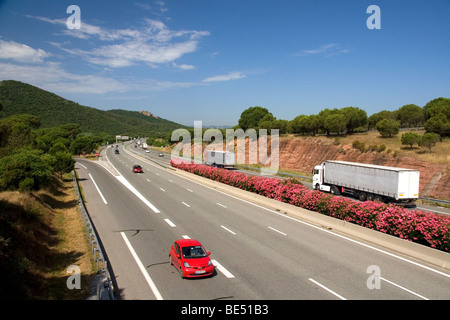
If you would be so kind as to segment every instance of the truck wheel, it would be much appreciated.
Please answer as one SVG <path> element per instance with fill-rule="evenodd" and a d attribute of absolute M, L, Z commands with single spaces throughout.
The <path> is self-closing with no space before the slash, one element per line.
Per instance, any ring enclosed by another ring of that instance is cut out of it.
<path fill-rule="evenodd" d="M 383 202 L 383 198 L 381 196 L 377 195 L 375 195 L 374 200 L 374 201 Z"/>
<path fill-rule="evenodd" d="M 315 190 L 320 190 L 320 186 L 318 182 L 315 186 Z"/>
<path fill-rule="evenodd" d="M 359 192 L 358 196 L 360 201 L 365 201 L 367 197 L 366 196 L 365 192 Z"/>
<path fill-rule="evenodd" d="M 340 194 L 339 190 L 336 186 L 332 185 L 334 186 L 331 186 L 331 193 L 334 195 L 338 195 Z"/>
<path fill-rule="evenodd" d="M 373 194 L 368 193 L 366 197 L 366 200 L 369 201 L 373 201 L 374 196 L 373 195 Z"/>

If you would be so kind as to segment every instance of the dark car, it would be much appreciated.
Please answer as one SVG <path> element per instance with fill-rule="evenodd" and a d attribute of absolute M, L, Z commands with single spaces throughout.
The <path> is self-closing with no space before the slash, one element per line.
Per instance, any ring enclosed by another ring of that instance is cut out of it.
<path fill-rule="evenodd" d="M 134 165 L 132 169 L 132 172 L 137 173 L 143 173 L 143 170 L 141 166 L 139 165 Z"/>

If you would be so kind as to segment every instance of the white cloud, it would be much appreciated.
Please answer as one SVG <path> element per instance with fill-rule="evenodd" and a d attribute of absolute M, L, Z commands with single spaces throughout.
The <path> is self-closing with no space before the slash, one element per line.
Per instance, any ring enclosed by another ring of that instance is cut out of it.
<path fill-rule="evenodd" d="M 92 75 L 79 75 L 66 72 L 58 63 L 45 63 L 41 65 L 20 65 L 4 63 L 0 63 L 0 79 L 10 79 L 29 83 L 53 92 L 62 93 L 85 93 L 102 94 L 110 92 L 124 92 L 129 89 L 128 85 L 111 78 Z"/>
<path fill-rule="evenodd" d="M 51 55 L 45 51 L 41 49 L 34 49 L 24 44 L 22 44 L 12 41 L 6 41 L 0 40 L 0 59 L 9 59 L 20 62 L 27 63 L 42 63 L 45 59 Z"/>
<path fill-rule="evenodd" d="M 154 67 L 159 64 L 175 61 L 186 54 L 197 51 L 199 39 L 209 35 L 209 31 L 185 30 L 170 30 L 167 25 L 160 21 L 151 19 L 145 19 L 143 27 L 135 29 L 123 29 L 111 30 L 88 24 L 83 21 L 80 29 L 69 30 L 65 27 L 66 21 L 61 19 L 51 19 L 43 17 L 35 17 L 29 16 L 50 23 L 64 25 L 63 34 L 81 39 L 99 40 L 101 43 L 96 42 L 92 48 L 87 50 L 76 49 L 72 49 L 58 45 L 59 48 L 65 51 L 78 56 L 93 64 L 108 66 L 114 68 L 125 67 L 141 63 Z M 105 42 L 110 42 L 107 44 L 101 44 Z"/>
<path fill-rule="evenodd" d="M 339 44 L 335 43 L 331 43 L 329 44 L 325 44 L 318 48 L 306 50 L 302 50 L 300 53 L 295 55 L 296 56 L 304 56 L 320 54 L 324 54 L 326 58 L 327 57 L 330 57 L 336 55 L 350 52 L 350 50 L 348 49 L 341 49 Z"/>
<path fill-rule="evenodd" d="M 173 67 L 183 70 L 188 70 L 195 69 L 195 66 L 192 65 L 182 64 L 179 65 L 175 63 L 172 63 Z"/>
<path fill-rule="evenodd" d="M 247 77 L 245 76 L 247 75 L 240 73 L 242 72 L 233 72 L 223 75 L 219 75 L 207 78 L 201 81 L 206 82 L 217 82 L 235 80 Z"/>
<path fill-rule="evenodd" d="M 59 94 L 65 93 L 100 94 L 122 93 L 140 91 L 144 92 L 153 91 L 161 91 L 202 85 L 202 83 L 194 82 L 161 81 L 153 79 L 129 79 L 121 81 L 110 77 L 95 75 L 86 75 L 70 73 L 64 70 L 59 63 L 50 62 L 39 65 L 20 65 L 0 62 L 0 80 L 16 80 L 31 84 L 52 92 Z"/>

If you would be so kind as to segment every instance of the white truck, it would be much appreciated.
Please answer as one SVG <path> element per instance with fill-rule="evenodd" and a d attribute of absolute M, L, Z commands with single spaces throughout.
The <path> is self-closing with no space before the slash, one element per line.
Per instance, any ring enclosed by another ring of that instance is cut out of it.
<path fill-rule="evenodd" d="M 234 152 L 208 150 L 206 153 L 205 158 L 205 164 L 208 165 L 215 167 L 226 168 L 234 168 L 236 163 L 236 157 Z"/>
<path fill-rule="evenodd" d="M 341 194 L 346 193 L 358 198 L 362 201 L 369 200 L 389 202 L 395 202 L 401 204 L 412 204 L 419 196 L 419 181 L 420 171 L 418 170 L 376 165 L 342 161 L 334 161 L 328 160 L 319 165 L 315 166 L 313 170 L 313 185 L 314 189 L 329 192 L 333 194 Z"/>

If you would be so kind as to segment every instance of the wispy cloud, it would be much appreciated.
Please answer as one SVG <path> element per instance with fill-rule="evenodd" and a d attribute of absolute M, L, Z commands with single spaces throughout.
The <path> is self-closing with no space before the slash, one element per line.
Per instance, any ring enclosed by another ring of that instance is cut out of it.
<path fill-rule="evenodd" d="M 112 92 L 124 92 L 129 89 L 128 85 L 112 78 L 92 75 L 82 75 L 70 73 L 64 70 L 59 63 L 47 62 L 40 65 L 20 65 L 9 63 L 0 63 L 0 79 L 12 79 L 32 84 L 53 92 L 64 93 L 85 93 L 102 94 Z"/>
<path fill-rule="evenodd" d="M 80 29 L 69 30 L 65 28 L 66 20 L 29 16 L 48 23 L 64 25 L 62 30 L 62 34 L 81 39 L 85 39 L 94 40 L 95 45 L 88 49 L 74 49 L 58 45 L 59 48 L 67 52 L 80 57 L 93 64 L 106 66 L 115 68 L 131 66 L 136 64 L 143 63 L 151 67 L 155 67 L 159 64 L 172 62 L 189 53 L 195 52 L 198 48 L 198 44 L 201 38 L 209 35 L 209 31 L 185 30 L 171 30 L 161 21 L 150 19 L 145 19 L 143 27 L 132 29 L 116 29 L 112 30 L 103 28 L 83 22 Z M 93 42 L 86 42 L 87 46 Z"/>
<path fill-rule="evenodd" d="M 342 49 L 340 45 L 336 43 L 329 43 L 331 44 L 326 44 L 314 49 L 303 50 L 299 53 L 294 55 L 295 56 L 303 57 L 304 56 L 322 54 L 326 57 L 329 57 L 350 52 L 350 50 L 348 49 Z"/>
<path fill-rule="evenodd" d="M 195 69 L 195 66 L 186 64 L 179 64 L 181 65 L 174 63 L 172 63 L 173 67 L 183 70 L 188 70 Z"/>
<path fill-rule="evenodd" d="M 207 78 L 201 81 L 204 82 L 217 82 L 234 80 L 241 79 L 246 77 L 246 75 L 241 72 L 233 72 L 223 75 L 219 75 Z"/>
<path fill-rule="evenodd" d="M 27 63 L 42 63 L 45 59 L 51 55 L 45 51 L 41 49 L 34 49 L 24 44 L 22 44 L 12 41 L 6 41 L 0 40 L 0 59 L 11 59 L 18 62 Z"/>
<path fill-rule="evenodd" d="M 107 76 L 83 74 L 77 74 L 68 72 L 58 63 L 48 62 L 38 65 L 21 65 L 10 63 L 4 63 L 0 62 L 0 80 L 11 79 L 28 83 L 55 93 L 65 93 L 102 94 L 134 92 L 162 91 L 180 88 L 186 88 L 194 86 L 206 85 L 200 82 L 164 81 L 149 78 L 145 79 L 138 79 L 128 78 L 125 80 L 118 80 Z"/>

